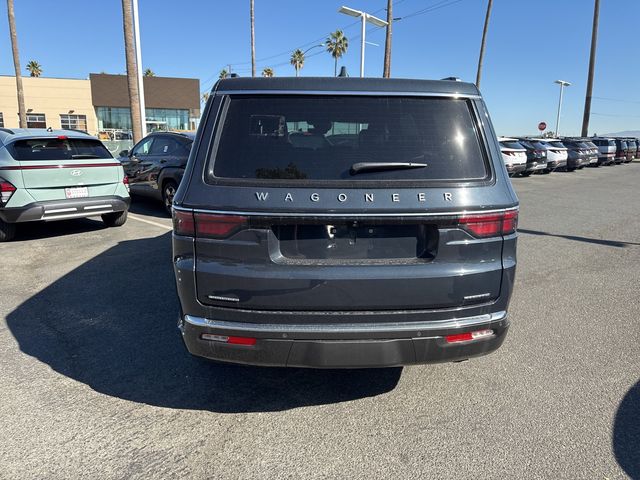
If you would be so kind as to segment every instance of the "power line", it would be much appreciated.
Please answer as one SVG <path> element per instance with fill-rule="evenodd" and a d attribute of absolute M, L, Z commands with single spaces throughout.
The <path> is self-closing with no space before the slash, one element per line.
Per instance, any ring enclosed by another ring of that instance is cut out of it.
<path fill-rule="evenodd" d="M 289 59 L 273 65 L 268 65 L 262 62 L 286 55 L 290 55 L 292 51 L 312 45 L 325 40 L 330 33 L 314 40 L 298 46 L 298 47 L 265 57 L 256 60 L 256 63 L 261 63 L 260 67 L 269 67 L 273 68 L 288 65 Z M 403 16 L 399 17 L 396 21 L 404 20 L 421 15 L 449 6 L 462 2 L 464 0 L 439 0 L 437 2 Z M 214 74 L 202 83 L 207 86 L 201 93 L 208 92 L 211 88 L 217 79 L 218 74 Z M 234 67 L 251 64 L 249 61 L 234 63 L 227 63 L 223 64 Z M 360 21 L 355 21 L 338 29 L 342 30 L 346 30 L 356 25 L 360 25 Z M 381 27 L 373 26 L 366 31 L 371 33 L 386 27 Z M 311 58 L 325 52 L 321 51 L 307 56 L 304 58 Z M 235 72 L 247 71 L 247 68 L 233 68 Z M 372 12 L 374 15 L 387 9 L 384 7 Z M 349 40 L 356 40 L 362 36 L 358 34 L 349 38 Z M 393 4 L 395 6 L 407 0 L 398 0 Z"/>
<path fill-rule="evenodd" d="M 591 112 L 591 115 L 605 116 L 609 117 L 613 117 L 632 118 L 640 118 L 640 115 L 635 115 L 619 114 L 599 113 L 595 112 Z"/>
<path fill-rule="evenodd" d="M 601 100 L 618 102 L 627 103 L 635 103 L 640 104 L 640 101 L 636 100 L 632 100 L 613 98 L 605 97 L 593 96 L 592 98 Z"/>

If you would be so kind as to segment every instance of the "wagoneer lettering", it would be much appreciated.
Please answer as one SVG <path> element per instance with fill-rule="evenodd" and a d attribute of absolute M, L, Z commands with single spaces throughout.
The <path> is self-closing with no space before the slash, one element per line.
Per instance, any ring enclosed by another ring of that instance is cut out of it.
<path fill-rule="evenodd" d="M 173 257 L 181 308 L 179 325 L 185 345 L 191 354 L 234 363 L 323 368 L 379 367 L 461 360 L 489 353 L 501 346 L 509 326 L 507 311 L 515 275 L 518 202 L 502 162 L 499 145 L 476 86 L 462 82 L 355 78 L 233 78 L 221 80 L 214 86 L 205 109 L 183 182 L 174 199 Z"/>

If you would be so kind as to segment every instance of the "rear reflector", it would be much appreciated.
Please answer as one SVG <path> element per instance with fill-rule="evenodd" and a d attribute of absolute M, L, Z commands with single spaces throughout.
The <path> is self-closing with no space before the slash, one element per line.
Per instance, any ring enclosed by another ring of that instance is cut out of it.
<path fill-rule="evenodd" d="M 130 187 L 128 177 L 125 175 L 123 179 L 123 183 L 125 186 L 128 192 L 130 191 Z"/>
<path fill-rule="evenodd" d="M 256 344 L 256 338 L 246 337 L 230 336 L 210 334 L 201 334 L 201 338 L 204 340 L 212 341 L 229 344 L 239 345 L 252 346 Z"/>
<path fill-rule="evenodd" d="M 490 329 L 476 331 L 458 334 L 449 335 L 445 337 L 446 343 L 457 343 L 466 342 L 488 338 L 493 337 L 495 333 Z"/>
<path fill-rule="evenodd" d="M 458 221 L 459 226 L 473 235 L 480 238 L 502 235 L 506 235 L 514 233 L 517 227 L 518 210 L 510 210 L 501 213 L 481 214 L 462 216 Z"/>

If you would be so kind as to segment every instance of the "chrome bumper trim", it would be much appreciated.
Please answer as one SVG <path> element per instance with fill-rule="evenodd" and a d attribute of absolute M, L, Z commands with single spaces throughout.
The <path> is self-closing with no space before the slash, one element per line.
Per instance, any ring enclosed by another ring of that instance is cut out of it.
<path fill-rule="evenodd" d="M 184 321 L 194 327 L 230 330 L 241 332 L 274 333 L 274 334 L 289 333 L 334 333 L 401 332 L 452 329 L 460 329 L 504 320 L 508 317 L 506 310 L 489 314 L 463 318 L 434 321 L 414 322 L 371 323 L 325 324 L 261 324 L 212 320 L 188 315 L 184 315 Z"/>

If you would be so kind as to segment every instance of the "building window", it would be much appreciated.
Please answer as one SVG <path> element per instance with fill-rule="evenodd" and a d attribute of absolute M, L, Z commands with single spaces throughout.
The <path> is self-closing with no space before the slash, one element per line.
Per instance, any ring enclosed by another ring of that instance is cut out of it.
<path fill-rule="evenodd" d="M 4 128 L 4 123 L 3 114 L 4 113 L 0 112 L 0 128 Z"/>
<path fill-rule="evenodd" d="M 87 124 L 86 115 L 60 114 L 61 124 L 61 128 L 64 129 L 81 130 L 87 132 Z"/>
<path fill-rule="evenodd" d="M 132 122 L 129 108 L 117 107 L 96 107 L 96 114 L 98 121 L 98 130 L 103 131 L 109 129 L 129 131 L 132 127 Z"/>
<path fill-rule="evenodd" d="M 27 128 L 46 128 L 46 121 L 45 114 L 28 113 L 26 117 L 27 121 Z"/>
<path fill-rule="evenodd" d="M 145 112 L 147 124 L 149 130 L 189 130 L 189 110 L 183 109 L 171 109 L 147 108 Z"/>

